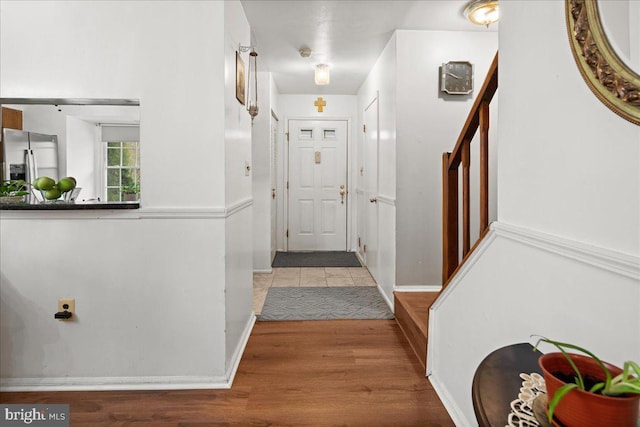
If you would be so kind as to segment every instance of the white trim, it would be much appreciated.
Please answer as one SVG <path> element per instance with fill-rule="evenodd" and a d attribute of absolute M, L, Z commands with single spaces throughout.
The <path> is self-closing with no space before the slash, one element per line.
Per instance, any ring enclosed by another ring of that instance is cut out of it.
<path fill-rule="evenodd" d="M 552 253 L 564 256 L 571 259 L 634 279 L 640 278 L 640 257 L 625 254 L 604 248 L 586 244 L 559 236 L 549 234 L 506 223 L 493 223 L 490 228 L 499 236 L 509 239 Z"/>
<path fill-rule="evenodd" d="M 227 380 L 228 388 L 231 388 L 240 362 L 245 349 L 256 321 L 256 317 L 253 312 L 248 320 L 248 321 L 232 357 L 230 366 L 228 367 L 226 376 Z"/>
<path fill-rule="evenodd" d="M 273 269 L 271 268 L 267 268 L 269 269 L 255 269 L 254 268 L 253 273 L 262 274 L 269 274 L 273 272 Z"/>
<path fill-rule="evenodd" d="M 392 313 L 395 313 L 393 301 L 389 299 L 380 285 L 378 283 L 377 287 L 378 291 L 383 298 L 386 303 L 390 309 Z"/>
<path fill-rule="evenodd" d="M 390 205 L 395 207 L 396 199 L 394 198 L 379 194 L 379 195 L 376 196 L 377 201 L 384 204 Z"/>
<path fill-rule="evenodd" d="M 428 378 L 432 386 L 452 420 L 455 426 L 460 427 L 471 427 L 475 424 L 471 424 L 460 410 L 451 396 L 447 391 L 446 387 L 442 386 L 442 385 L 437 377 L 432 375 Z"/>
<path fill-rule="evenodd" d="M 158 208 L 142 208 L 137 211 L 139 219 L 181 219 L 185 218 L 192 219 L 205 219 L 209 218 L 218 219 L 223 219 L 227 217 L 227 211 L 223 208 L 218 208 L 214 207 L 210 208 L 164 207 Z"/>
<path fill-rule="evenodd" d="M 227 218 L 253 205 L 253 197 L 247 197 L 247 198 L 237 201 L 231 204 L 226 207 L 226 216 Z"/>
<path fill-rule="evenodd" d="M 396 285 L 393 289 L 394 292 L 408 292 L 406 293 L 415 292 L 440 292 L 442 289 L 442 285 Z"/>
<path fill-rule="evenodd" d="M 52 391 L 89 391 L 112 390 L 172 390 L 195 389 L 230 389 L 230 384 L 224 376 L 148 376 L 150 377 L 68 377 L 46 378 L 14 378 L 2 379 L 0 386 L 0 391 L 5 392 Z"/>

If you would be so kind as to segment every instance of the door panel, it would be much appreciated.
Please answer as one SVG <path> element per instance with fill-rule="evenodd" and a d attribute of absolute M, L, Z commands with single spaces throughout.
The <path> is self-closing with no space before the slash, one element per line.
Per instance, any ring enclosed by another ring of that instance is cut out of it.
<path fill-rule="evenodd" d="M 288 246 L 289 250 L 347 250 L 346 227 L 347 199 L 346 195 L 347 181 L 347 121 L 289 120 L 289 127 L 289 237 Z M 341 196 L 341 185 L 346 194 Z"/>

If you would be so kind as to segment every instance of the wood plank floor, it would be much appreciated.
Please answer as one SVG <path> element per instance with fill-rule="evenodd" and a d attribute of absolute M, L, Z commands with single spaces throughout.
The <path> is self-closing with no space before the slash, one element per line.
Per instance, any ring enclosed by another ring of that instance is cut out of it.
<path fill-rule="evenodd" d="M 441 403 L 395 321 L 391 320 L 342 320 L 334 321 L 256 322 L 231 390 L 140 391 L 0 393 L 0 403 L 69 403 L 71 410 L 71 426 L 155 426 L 159 427 L 222 426 L 410 426 L 434 427 L 454 425 Z M 183 363 L 189 363 L 186 355 Z"/>

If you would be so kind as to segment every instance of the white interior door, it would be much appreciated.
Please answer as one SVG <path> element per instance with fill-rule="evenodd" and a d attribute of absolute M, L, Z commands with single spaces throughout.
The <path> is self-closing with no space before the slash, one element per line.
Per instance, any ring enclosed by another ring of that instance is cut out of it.
<path fill-rule="evenodd" d="M 364 252 L 364 260 L 367 267 L 374 278 L 378 277 L 378 204 L 377 200 L 378 188 L 378 102 L 376 97 L 365 110 L 364 115 L 365 128 L 364 139 L 364 163 L 363 174 L 365 189 L 365 219 L 366 223 L 365 228 L 366 233 L 363 240 L 366 249 Z"/>
<path fill-rule="evenodd" d="M 288 249 L 293 251 L 312 250 L 324 251 L 335 250 L 347 250 L 346 228 L 347 206 L 347 121 L 301 120 L 289 120 L 289 184 Z"/>
<path fill-rule="evenodd" d="M 270 156 L 271 195 L 271 206 L 270 210 L 271 218 L 271 259 L 273 262 L 277 248 L 277 201 L 276 197 L 277 179 L 277 146 L 278 126 L 279 122 L 277 117 L 272 114 L 271 119 Z"/>

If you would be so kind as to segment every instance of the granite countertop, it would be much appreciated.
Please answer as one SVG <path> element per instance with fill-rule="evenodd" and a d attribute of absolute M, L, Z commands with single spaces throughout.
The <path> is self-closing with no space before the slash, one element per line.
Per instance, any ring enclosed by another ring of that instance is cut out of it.
<path fill-rule="evenodd" d="M 0 203 L 0 210 L 27 210 L 31 211 L 38 210 L 53 210 L 57 211 L 72 210 L 100 210 L 123 209 L 140 209 L 140 203 L 136 201 L 137 202 L 85 202 L 67 203 L 63 202 L 45 203 Z"/>

